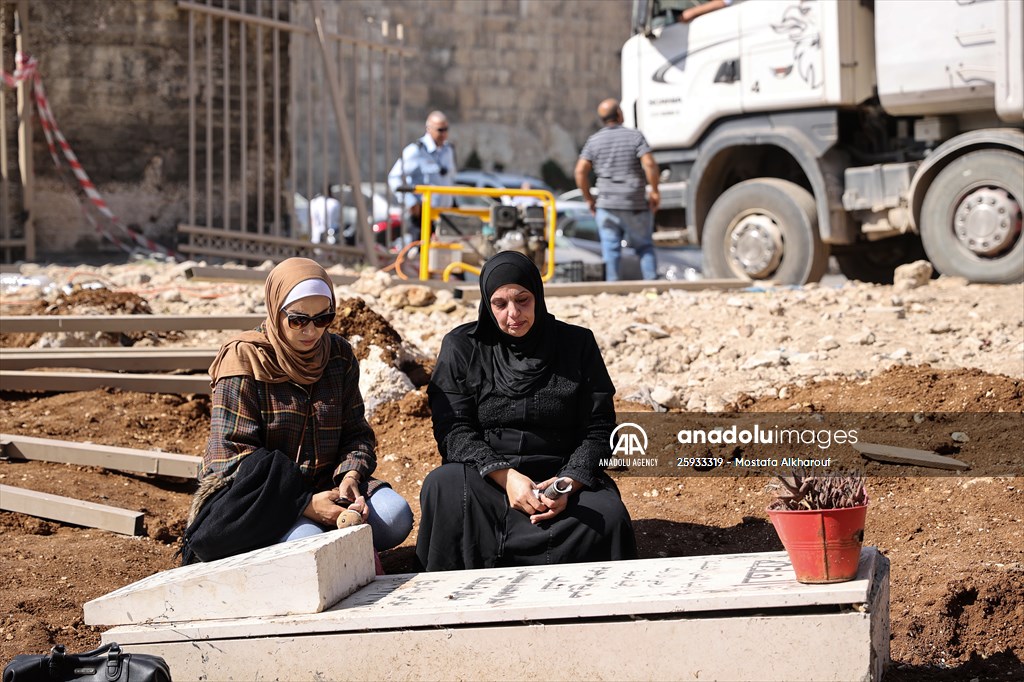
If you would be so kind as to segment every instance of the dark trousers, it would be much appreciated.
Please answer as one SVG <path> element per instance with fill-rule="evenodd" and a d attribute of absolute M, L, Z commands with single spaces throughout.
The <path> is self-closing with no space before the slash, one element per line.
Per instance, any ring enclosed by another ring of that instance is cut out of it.
<path fill-rule="evenodd" d="M 410 243 L 415 241 L 419 241 L 421 237 L 421 212 L 419 206 L 409 210 L 406 220 L 406 229 L 405 233 L 406 239 L 406 243 Z"/>

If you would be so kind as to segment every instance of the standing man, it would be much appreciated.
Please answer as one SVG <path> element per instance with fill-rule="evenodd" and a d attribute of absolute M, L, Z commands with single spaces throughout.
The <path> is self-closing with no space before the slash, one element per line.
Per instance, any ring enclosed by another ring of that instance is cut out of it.
<path fill-rule="evenodd" d="M 660 203 L 659 170 L 647 141 L 639 130 L 622 127 L 623 115 L 617 99 L 607 99 L 599 104 L 597 113 L 604 126 L 586 141 L 575 169 L 576 184 L 597 219 L 608 281 L 618 281 L 622 239 L 626 239 L 639 255 L 642 276 L 646 281 L 657 278 L 656 259 L 653 242 L 653 216 Z M 592 170 L 596 173 L 598 196 L 596 203 L 591 191 L 589 177 Z M 650 184 L 649 194 L 644 188 Z"/>
<path fill-rule="evenodd" d="M 392 192 L 399 196 L 398 187 L 405 185 L 426 185 L 453 186 L 456 172 L 455 148 L 448 141 L 449 122 L 441 111 L 432 111 L 426 119 L 426 134 L 404 148 L 402 154 L 389 173 L 388 182 Z M 401 193 L 408 216 L 406 227 L 407 242 L 420 240 L 421 199 L 419 195 L 411 193 Z M 432 197 L 432 207 L 448 208 L 454 205 L 453 195 L 439 194 Z"/>

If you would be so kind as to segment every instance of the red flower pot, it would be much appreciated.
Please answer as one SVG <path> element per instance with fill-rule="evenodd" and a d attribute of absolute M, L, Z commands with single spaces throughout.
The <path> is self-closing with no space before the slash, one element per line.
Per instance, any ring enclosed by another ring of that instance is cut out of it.
<path fill-rule="evenodd" d="M 790 558 L 798 583 L 834 583 L 852 580 L 856 577 L 864 529 L 867 508 L 867 504 L 857 507 L 837 509 L 813 510 L 768 510 L 769 516 Z"/>

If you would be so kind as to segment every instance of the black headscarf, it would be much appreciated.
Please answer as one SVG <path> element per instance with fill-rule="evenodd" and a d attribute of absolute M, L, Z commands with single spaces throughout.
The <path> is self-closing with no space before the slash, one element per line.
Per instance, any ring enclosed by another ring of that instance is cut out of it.
<path fill-rule="evenodd" d="M 544 299 L 543 283 L 537 267 L 528 257 L 518 252 L 504 251 L 487 260 L 480 276 L 481 297 L 478 322 L 473 335 L 486 343 L 490 350 L 490 367 L 480 368 L 486 373 L 490 371 L 492 383 L 497 391 L 509 397 L 522 398 L 547 381 L 555 349 L 550 337 L 554 319 L 547 311 Z M 516 284 L 529 290 L 535 296 L 534 323 L 523 337 L 514 337 L 501 331 L 491 308 L 490 298 L 497 289 L 510 284 Z"/>

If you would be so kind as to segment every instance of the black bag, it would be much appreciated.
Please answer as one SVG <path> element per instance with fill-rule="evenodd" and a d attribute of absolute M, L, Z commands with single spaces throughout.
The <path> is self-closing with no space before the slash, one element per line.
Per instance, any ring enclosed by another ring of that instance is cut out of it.
<path fill-rule="evenodd" d="M 80 654 L 66 654 L 64 645 L 55 645 L 49 655 L 25 654 L 16 656 L 4 669 L 2 682 L 60 682 L 83 681 L 106 682 L 171 682 L 170 670 L 165 660 L 156 655 L 123 652 L 117 643 L 112 643 L 94 650 Z"/>
<path fill-rule="evenodd" d="M 223 485 L 209 494 L 196 511 L 195 517 L 185 529 L 181 548 L 182 566 L 197 561 L 212 561 L 272 545 L 280 539 L 303 513 L 312 496 L 296 463 L 278 450 L 259 448 L 243 458 L 229 480 L 219 479 Z M 209 476 L 200 484 L 200 495 Z"/>

